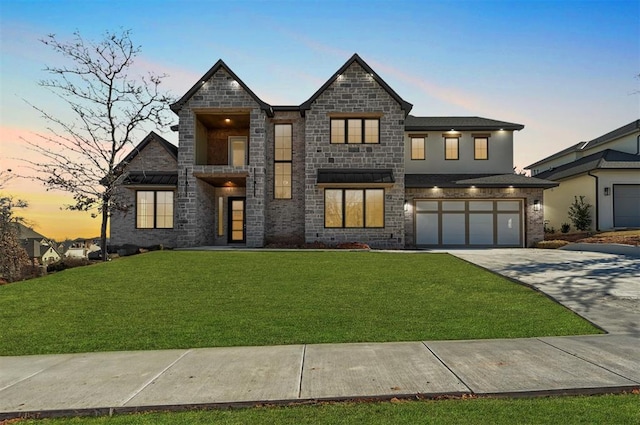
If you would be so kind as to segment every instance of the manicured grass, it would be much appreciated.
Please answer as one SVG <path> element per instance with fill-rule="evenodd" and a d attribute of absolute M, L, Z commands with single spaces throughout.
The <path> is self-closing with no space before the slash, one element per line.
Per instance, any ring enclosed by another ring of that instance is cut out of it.
<path fill-rule="evenodd" d="M 494 425 L 533 424 L 640 424 L 640 395 L 618 395 L 516 399 L 485 399 L 364 403 L 342 403 L 287 407 L 268 407 L 233 410 L 221 410 L 172 413 L 151 413 L 94 418 L 81 418 L 21 421 L 20 424 L 29 425 L 47 424 L 54 425 L 63 424 L 110 425 L 129 424 L 134 425 L 161 424 L 206 424 L 227 425 L 250 424 L 329 424 L 333 425 L 348 424 L 490 424 Z"/>
<path fill-rule="evenodd" d="M 311 343 L 364 342 L 452 339 L 506 338 L 598 333 L 589 323 L 540 294 L 446 254 L 420 254 L 365 252 L 205 252 L 161 251 L 130 257 L 107 263 L 68 270 L 42 278 L 0 287 L 0 355 L 55 353 Z"/>

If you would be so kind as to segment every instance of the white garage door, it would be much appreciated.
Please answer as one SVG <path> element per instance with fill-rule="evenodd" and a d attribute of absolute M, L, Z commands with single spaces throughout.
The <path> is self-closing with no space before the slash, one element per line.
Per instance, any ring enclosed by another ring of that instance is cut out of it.
<path fill-rule="evenodd" d="M 626 185 L 618 184 L 613 186 L 614 220 L 614 227 L 640 227 L 640 185 Z"/>
<path fill-rule="evenodd" d="M 496 246 L 505 247 L 519 247 L 523 245 L 522 200 L 415 200 L 416 246 L 459 246 L 482 247 Z"/>

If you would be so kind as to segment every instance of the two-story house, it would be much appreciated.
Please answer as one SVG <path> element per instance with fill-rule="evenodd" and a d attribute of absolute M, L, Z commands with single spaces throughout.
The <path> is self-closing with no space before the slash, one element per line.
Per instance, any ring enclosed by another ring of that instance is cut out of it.
<path fill-rule="evenodd" d="M 240 245 L 250 247 L 278 244 L 363 242 L 375 248 L 529 246 L 543 238 L 542 189 L 555 186 L 554 182 L 513 174 L 513 133 L 523 125 L 476 117 L 415 117 L 409 114 L 412 107 L 357 55 L 353 56 L 302 105 L 272 106 L 263 101 L 220 59 L 184 96 L 170 107 L 178 117 L 179 146 L 176 157 L 168 142 L 155 134 L 149 135 L 122 164 L 125 170 L 121 190 L 131 206 L 127 213 L 114 214 L 111 221 L 112 245 L 161 243 L 168 246 Z"/>
<path fill-rule="evenodd" d="M 570 223 L 568 212 L 571 204 L 576 197 L 583 196 L 585 201 L 591 205 L 592 228 L 599 230 L 640 227 L 640 119 L 630 123 L 589 141 L 576 144 L 525 167 L 531 170 L 532 176 L 557 182 L 559 186 L 545 190 L 545 201 L 544 214 L 549 226 L 559 230 L 563 222 Z"/>

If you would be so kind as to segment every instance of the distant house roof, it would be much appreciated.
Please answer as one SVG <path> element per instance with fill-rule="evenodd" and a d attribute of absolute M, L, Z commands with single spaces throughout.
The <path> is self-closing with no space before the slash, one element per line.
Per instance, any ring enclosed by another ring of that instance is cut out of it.
<path fill-rule="evenodd" d="M 48 239 L 31 228 L 27 226 L 22 223 L 16 223 L 18 230 L 18 239 L 24 240 L 25 239 L 38 239 L 38 241 L 45 239 Z"/>
<path fill-rule="evenodd" d="M 171 110 L 175 113 L 178 114 L 181 109 L 202 86 L 207 81 L 221 69 L 231 76 L 260 106 L 267 114 L 269 116 L 273 116 L 273 111 L 270 105 L 260 99 L 225 63 L 222 59 L 219 59 L 187 92 L 176 102 L 170 105 Z"/>
<path fill-rule="evenodd" d="M 557 180 L 599 169 L 640 169 L 640 155 L 636 155 L 609 149 L 608 149 L 586 156 L 577 160 L 537 174 L 536 177 L 549 180 Z"/>
<path fill-rule="evenodd" d="M 636 120 L 632 122 L 603 135 L 589 141 L 584 142 L 580 142 L 556 153 L 542 159 L 532 164 L 525 167 L 525 169 L 532 169 L 552 160 L 559 158 L 569 153 L 574 152 L 586 151 L 590 149 L 633 133 L 640 130 L 640 120 Z"/>
<path fill-rule="evenodd" d="M 395 182 L 393 175 L 393 170 L 389 169 L 318 169 L 317 176 L 317 183 L 321 185 L 324 184 L 373 184 L 391 184 Z"/>
<path fill-rule="evenodd" d="M 129 172 L 125 177 L 122 183 L 124 185 L 167 185 L 176 186 L 178 181 L 178 176 L 177 172 Z"/>
<path fill-rule="evenodd" d="M 479 117 L 418 117 L 410 115 L 405 118 L 405 131 L 432 131 L 469 130 L 522 130 L 524 125 L 502 121 Z"/>
<path fill-rule="evenodd" d="M 366 72 L 370 74 L 377 83 L 395 100 L 401 105 L 402 110 L 407 114 L 409 113 L 413 106 L 413 105 L 400 97 L 375 71 L 356 53 L 323 84 L 307 101 L 300 105 L 300 109 L 302 113 L 311 108 L 311 104 L 332 84 L 336 81 L 337 77 L 342 74 L 354 63 L 356 63 L 362 67 Z"/>
<path fill-rule="evenodd" d="M 444 188 L 467 188 L 471 186 L 493 188 L 503 188 L 507 187 L 522 188 L 548 188 L 558 186 L 558 184 L 554 182 L 535 177 L 529 177 L 517 174 L 412 174 L 407 174 L 405 177 L 405 188 L 431 188 L 435 187 Z"/>

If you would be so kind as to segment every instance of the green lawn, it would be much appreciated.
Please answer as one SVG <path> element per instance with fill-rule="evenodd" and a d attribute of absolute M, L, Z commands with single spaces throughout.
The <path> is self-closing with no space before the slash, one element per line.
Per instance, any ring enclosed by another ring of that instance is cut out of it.
<path fill-rule="evenodd" d="M 490 424 L 494 425 L 533 424 L 640 424 L 640 396 L 628 394 L 596 396 L 510 399 L 480 399 L 427 401 L 359 403 L 340 403 L 287 407 L 267 407 L 232 410 L 220 410 L 173 413 L 149 413 L 129 415 L 118 415 L 111 417 L 20 421 L 19 425 L 57 425 L 61 424 L 112 425 L 214 424 L 219 425 L 262 424 L 290 424 L 294 425 L 315 424 L 321 425 L 362 424 L 432 424 Z"/>
<path fill-rule="evenodd" d="M 540 294 L 448 255 L 366 252 L 233 252 L 229 251 L 207 252 L 161 251 L 121 259 L 112 262 L 68 270 L 39 279 L 0 286 L 0 355 L 55 353 L 309 343 L 494 338 L 507 338 L 598 333 L 589 323 Z"/>

